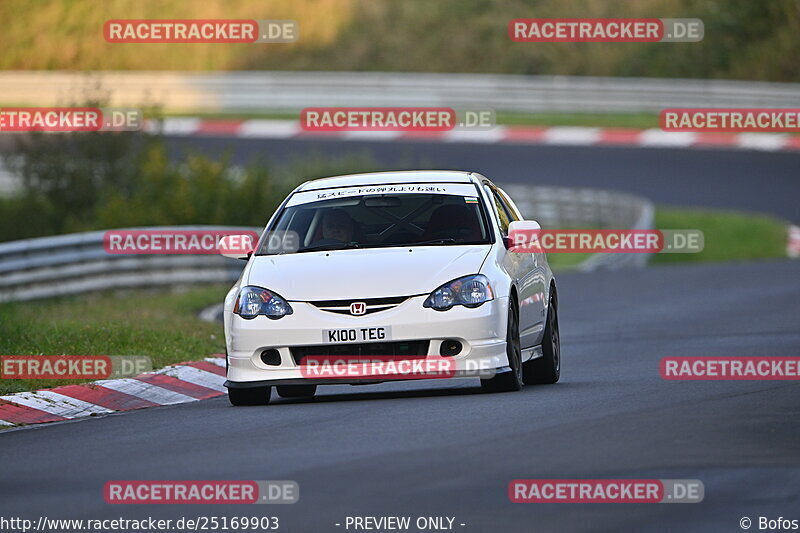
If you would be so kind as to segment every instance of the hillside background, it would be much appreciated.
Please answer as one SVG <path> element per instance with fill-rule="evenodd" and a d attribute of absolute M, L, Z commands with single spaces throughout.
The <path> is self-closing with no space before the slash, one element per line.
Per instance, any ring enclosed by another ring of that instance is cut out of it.
<path fill-rule="evenodd" d="M 345 70 L 709 78 L 800 82 L 800 0 L 322 0 L 169 0 L 105 0 L 101 2 L 77 2 L 69 0 L 1 0 L 0 11 L 4 34 L 0 42 L 0 69 L 126 70 Z M 700 43 L 592 43 L 540 44 L 511 42 L 506 32 L 509 19 L 529 17 L 636 17 L 703 18 L 706 38 Z M 294 19 L 300 22 L 300 42 L 288 44 L 111 44 L 104 41 L 102 33 L 103 21 L 114 18 L 126 19 L 149 18 L 225 18 Z"/>

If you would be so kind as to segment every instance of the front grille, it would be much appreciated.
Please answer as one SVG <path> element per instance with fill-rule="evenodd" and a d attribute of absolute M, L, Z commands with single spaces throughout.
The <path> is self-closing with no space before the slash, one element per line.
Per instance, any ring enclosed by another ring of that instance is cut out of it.
<path fill-rule="evenodd" d="M 351 315 L 350 306 L 352 303 L 361 302 L 366 304 L 366 310 L 364 314 L 357 316 L 362 316 L 394 308 L 409 298 L 405 295 L 400 297 L 373 298 L 363 299 L 335 300 L 319 301 L 307 302 L 323 311 L 341 314 Z"/>
<path fill-rule="evenodd" d="M 401 341 L 355 344 L 331 344 L 312 346 L 304 346 L 290 347 L 290 351 L 296 365 L 300 365 L 305 357 L 312 356 L 335 356 L 339 357 L 370 356 L 392 356 L 400 359 L 413 356 L 427 356 L 430 340 L 416 340 L 414 341 Z"/>

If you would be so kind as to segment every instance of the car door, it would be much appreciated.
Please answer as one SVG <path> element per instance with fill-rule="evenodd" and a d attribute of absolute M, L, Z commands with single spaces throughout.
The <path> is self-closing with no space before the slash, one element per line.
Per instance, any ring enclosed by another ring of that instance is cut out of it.
<path fill-rule="evenodd" d="M 519 253 L 506 251 L 506 257 L 503 263 L 507 270 L 516 280 L 519 297 L 520 321 L 520 339 L 522 348 L 534 346 L 540 343 L 544 326 L 545 306 L 546 269 L 540 253 Z M 490 186 L 501 231 L 505 238 L 508 234 L 508 226 L 511 221 L 522 220 L 521 214 L 508 196 L 500 189 L 494 186 Z"/>

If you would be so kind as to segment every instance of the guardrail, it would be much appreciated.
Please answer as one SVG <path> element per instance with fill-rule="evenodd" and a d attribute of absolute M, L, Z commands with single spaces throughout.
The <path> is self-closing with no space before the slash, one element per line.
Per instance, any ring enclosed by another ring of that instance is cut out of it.
<path fill-rule="evenodd" d="M 668 107 L 796 107 L 800 97 L 800 84 L 714 80 L 465 74 L 386 73 L 360 72 L 259 72 L 239 71 L 212 73 L 127 71 L 110 71 L 79 73 L 55 71 L 8 71 L 0 73 L 0 104 L 43 106 L 83 103 L 88 94 L 108 94 L 108 105 L 135 107 L 154 104 L 171 111 L 213 111 L 217 112 L 294 111 L 311 106 L 449 106 L 459 108 L 473 107 L 522 112 L 556 111 L 571 112 L 653 112 Z"/>
<path fill-rule="evenodd" d="M 0 302 L 33 300 L 41 298 L 120 288 L 229 282 L 237 279 L 244 265 L 243 261 L 225 258 L 219 255 L 120 255 L 106 253 L 103 244 L 104 231 L 89 232 L 0 243 Z M 260 232 L 260 228 L 220 226 L 177 226 L 153 228 L 130 228 L 138 229 L 181 230 L 235 230 Z"/>
<path fill-rule="evenodd" d="M 533 187 L 511 185 L 503 188 L 513 199 L 525 218 L 537 220 L 544 229 L 561 228 L 590 229 L 654 229 L 654 205 L 648 200 L 631 194 L 591 189 L 579 189 L 541 186 Z M 639 253 L 597 253 L 590 256 L 575 268 L 581 271 L 590 271 L 603 269 L 636 268 L 645 267 L 651 254 Z"/>
<path fill-rule="evenodd" d="M 6 169 L 0 155 L 0 196 L 9 196 L 20 190 L 20 180 Z"/>
<path fill-rule="evenodd" d="M 0 302 L 33 300 L 41 298 L 120 288 L 186 285 L 204 283 L 226 283 L 236 281 L 245 263 L 217 255 L 120 255 L 106 253 L 103 244 L 104 231 L 89 232 L 0 243 Z M 630 195 L 604 191 L 547 187 L 512 187 L 506 188 L 526 217 L 536 219 L 545 227 L 572 227 L 646 229 L 652 227 L 653 206 L 646 200 Z M 647 260 L 647 254 L 596 254 L 577 268 L 584 270 L 643 266 Z M 153 228 L 130 228 L 142 230 L 224 230 L 260 232 L 260 228 L 221 226 L 176 226 Z"/>

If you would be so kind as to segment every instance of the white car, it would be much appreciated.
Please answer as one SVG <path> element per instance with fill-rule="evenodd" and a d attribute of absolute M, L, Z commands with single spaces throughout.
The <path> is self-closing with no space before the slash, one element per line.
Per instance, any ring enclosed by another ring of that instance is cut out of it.
<path fill-rule="evenodd" d="M 295 189 L 275 211 L 253 252 L 229 251 L 222 254 L 249 261 L 224 302 L 224 322 L 227 352 L 227 380 L 230 402 L 235 405 L 268 404 L 273 384 L 281 397 L 312 398 L 318 385 L 379 383 L 395 379 L 417 379 L 429 377 L 480 378 L 483 389 L 494 392 L 519 390 L 523 384 L 555 383 L 561 375 L 556 283 L 544 254 L 510 252 L 509 230 L 539 230 L 537 222 L 524 221 L 513 201 L 488 179 L 476 173 L 451 171 L 413 171 L 349 175 L 308 181 Z M 436 362 L 436 373 L 421 365 Z"/>

